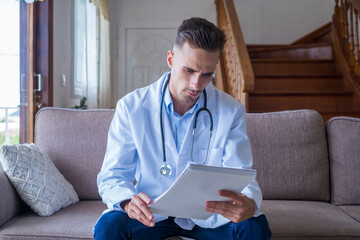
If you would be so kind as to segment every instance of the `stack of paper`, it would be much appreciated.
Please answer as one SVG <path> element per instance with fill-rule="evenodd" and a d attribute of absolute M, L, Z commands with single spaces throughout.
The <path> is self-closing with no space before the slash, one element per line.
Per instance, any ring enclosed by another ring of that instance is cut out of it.
<path fill-rule="evenodd" d="M 172 186 L 160 196 L 153 201 L 149 208 L 152 212 L 162 215 L 169 216 L 200 219 L 207 219 L 214 214 L 206 211 L 205 210 L 206 201 L 229 201 L 229 199 L 219 196 L 218 191 L 221 190 L 228 190 L 240 193 L 256 176 L 256 171 L 252 170 L 218 167 L 194 164 L 190 163 L 185 169 Z"/>

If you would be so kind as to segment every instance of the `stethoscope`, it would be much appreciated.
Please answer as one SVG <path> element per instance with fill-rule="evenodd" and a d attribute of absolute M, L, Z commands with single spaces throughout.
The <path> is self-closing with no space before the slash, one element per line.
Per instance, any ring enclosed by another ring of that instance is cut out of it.
<path fill-rule="evenodd" d="M 170 165 L 166 163 L 165 143 L 163 130 L 162 113 L 165 92 L 166 88 L 168 85 L 170 77 L 170 75 L 168 75 L 168 79 L 167 79 L 162 92 L 160 107 L 160 124 L 162 141 L 163 159 L 163 164 L 160 169 L 161 176 L 162 175 L 166 177 L 170 176 L 172 172 L 172 169 Z M 212 115 L 210 111 L 207 107 L 207 96 L 205 88 L 203 92 L 204 94 L 204 107 L 197 110 L 194 121 L 192 135 L 191 160 L 193 161 L 193 153 L 194 143 L 195 131 L 198 117 L 201 112 L 204 111 L 209 114 L 210 122 L 210 133 L 208 143 L 206 156 L 205 160 L 202 164 L 206 164 L 208 160 L 209 154 L 208 156 L 209 150 L 210 142 L 212 135 L 213 126 L 213 122 Z"/>

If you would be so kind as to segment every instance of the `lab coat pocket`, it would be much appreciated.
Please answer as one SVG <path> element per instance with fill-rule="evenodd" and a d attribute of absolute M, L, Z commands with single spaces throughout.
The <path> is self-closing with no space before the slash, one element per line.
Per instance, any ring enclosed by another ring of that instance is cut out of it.
<path fill-rule="evenodd" d="M 221 166 L 222 161 L 223 149 L 224 148 L 213 148 L 209 150 L 209 153 L 208 160 L 206 159 L 207 155 L 207 150 L 199 150 L 198 154 L 198 158 L 196 162 L 200 164 L 203 164 L 215 166 Z"/>

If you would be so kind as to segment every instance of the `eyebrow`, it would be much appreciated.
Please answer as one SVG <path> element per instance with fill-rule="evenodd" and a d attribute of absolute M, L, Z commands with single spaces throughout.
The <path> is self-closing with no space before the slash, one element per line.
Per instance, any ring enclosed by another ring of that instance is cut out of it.
<path fill-rule="evenodd" d="M 191 68 L 184 65 L 184 68 L 191 71 L 195 72 L 199 72 Z M 215 73 L 213 72 L 210 72 L 206 73 L 202 73 L 202 75 L 212 75 Z"/>

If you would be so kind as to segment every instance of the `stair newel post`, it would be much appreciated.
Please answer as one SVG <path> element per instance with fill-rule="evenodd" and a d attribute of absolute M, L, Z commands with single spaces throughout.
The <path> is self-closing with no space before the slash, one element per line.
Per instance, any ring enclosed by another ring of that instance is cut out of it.
<path fill-rule="evenodd" d="M 348 15 L 348 10 L 349 2 L 348 4 L 347 0 L 344 0 L 343 17 L 343 21 L 344 27 L 343 25 L 344 32 L 343 36 L 344 40 L 344 50 L 347 58 L 349 59 L 350 54 L 349 41 L 349 32 Z"/>
<path fill-rule="evenodd" d="M 356 76 L 359 76 L 360 70 L 359 72 L 360 64 L 360 60 L 359 43 L 359 32 L 358 28 L 359 18 L 358 10 L 356 8 L 355 10 L 355 44 L 355 63 L 354 72 Z"/>
<path fill-rule="evenodd" d="M 334 10 L 333 21 L 336 27 L 338 37 L 339 36 L 341 36 L 341 34 L 340 27 L 339 27 L 341 23 L 340 24 L 341 12 L 341 8 L 339 6 L 339 0 L 335 0 L 335 5 Z"/>
<path fill-rule="evenodd" d="M 343 41 L 343 36 L 344 34 L 343 35 L 344 29 L 343 31 L 344 23 L 344 16 L 343 18 L 344 12 L 343 14 L 344 10 L 344 0 L 340 0 L 340 10 L 339 14 L 340 12 L 339 19 L 339 32 L 340 40 Z"/>
<path fill-rule="evenodd" d="M 349 7 L 350 11 L 350 34 L 349 36 L 350 44 L 349 48 L 350 52 L 350 60 L 349 58 L 350 66 L 353 68 L 355 64 L 354 44 L 354 27 L 353 20 L 354 22 L 353 16 L 354 6 L 353 8 L 352 3 Z"/>
<path fill-rule="evenodd" d="M 228 91 L 227 92 L 240 101 L 244 103 L 246 108 L 248 109 L 246 98 L 247 94 L 245 93 L 254 91 L 254 74 L 248 52 L 238 19 L 233 1 L 231 0 L 216 0 L 217 11 L 219 20 L 218 25 L 223 29 L 227 36 L 227 41 L 224 47 L 224 52 L 221 61 L 225 68 L 223 76 L 226 76 L 225 82 L 227 82 L 226 87 Z"/>

